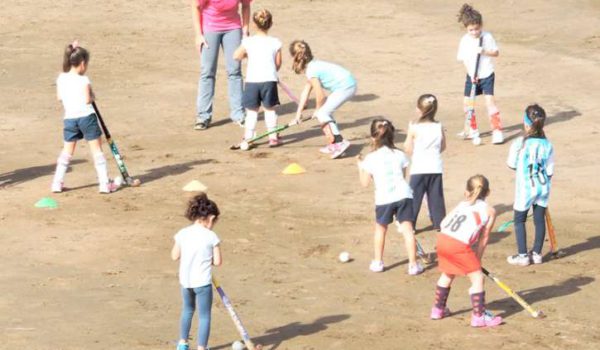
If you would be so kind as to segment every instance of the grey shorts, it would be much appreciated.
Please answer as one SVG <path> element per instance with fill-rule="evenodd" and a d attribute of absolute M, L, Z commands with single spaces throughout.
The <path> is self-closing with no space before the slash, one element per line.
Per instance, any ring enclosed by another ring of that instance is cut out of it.
<path fill-rule="evenodd" d="M 98 124 L 96 113 L 92 113 L 91 115 L 84 117 L 77 118 L 71 119 L 64 119 L 63 136 L 65 142 L 72 142 L 80 140 L 84 138 L 88 141 L 94 140 L 99 138 L 102 134 L 101 130 Z"/>

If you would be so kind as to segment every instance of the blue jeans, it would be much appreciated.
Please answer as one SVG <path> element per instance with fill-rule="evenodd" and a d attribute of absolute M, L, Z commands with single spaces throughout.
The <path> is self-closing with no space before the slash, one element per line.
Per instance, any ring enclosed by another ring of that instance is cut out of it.
<path fill-rule="evenodd" d="M 180 322 L 180 339 L 188 340 L 195 306 L 198 305 L 198 315 L 199 319 L 197 340 L 199 346 L 207 347 L 207 345 L 210 332 L 211 314 L 212 302 L 212 283 L 206 286 L 194 288 L 181 288 L 183 307 Z"/>
<path fill-rule="evenodd" d="M 541 255 L 545 236 L 545 214 L 546 208 L 537 205 L 533 205 L 533 214 L 535 230 L 535 236 L 534 245 L 532 250 Z M 514 224 L 518 249 L 518 254 L 527 254 L 526 233 L 525 223 L 527 218 L 528 210 L 522 211 L 518 211 L 514 210 Z"/>
<path fill-rule="evenodd" d="M 242 101 L 243 84 L 241 68 L 241 62 L 233 59 L 233 53 L 240 46 L 242 35 L 241 28 L 224 32 L 208 32 L 204 33 L 204 37 L 208 44 L 208 48 L 203 47 L 201 53 L 201 72 L 198 86 L 197 109 L 196 122 L 210 122 L 212 118 L 214 93 L 219 50 L 222 46 L 225 57 L 226 67 L 228 78 L 228 90 L 230 109 L 230 118 L 234 121 L 243 121 L 245 116 Z"/>

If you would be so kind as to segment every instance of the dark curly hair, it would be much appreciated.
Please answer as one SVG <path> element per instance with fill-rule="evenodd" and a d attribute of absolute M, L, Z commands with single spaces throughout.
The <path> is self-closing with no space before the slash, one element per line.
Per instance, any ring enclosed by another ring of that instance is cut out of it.
<path fill-rule="evenodd" d="M 220 214 L 218 207 L 215 202 L 209 199 L 208 198 L 206 193 L 200 193 L 192 198 L 189 202 L 187 209 L 185 213 L 185 217 L 191 221 L 207 218 L 211 215 L 215 217 L 214 219 L 216 220 Z"/>
<path fill-rule="evenodd" d="M 481 13 L 476 10 L 470 5 L 465 3 L 462 6 L 458 14 L 458 22 L 462 23 L 466 27 L 470 25 L 482 25 L 483 21 Z"/>

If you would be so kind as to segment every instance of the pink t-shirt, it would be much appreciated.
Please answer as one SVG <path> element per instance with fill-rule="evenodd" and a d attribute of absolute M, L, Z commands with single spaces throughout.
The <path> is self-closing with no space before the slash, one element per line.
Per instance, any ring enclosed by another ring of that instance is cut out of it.
<path fill-rule="evenodd" d="M 201 6 L 202 12 L 202 27 L 203 32 L 223 32 L 241 28 L 241 22 L 239 8 L 239 4 L 250 4 L 252 0 L 197 0 L 198 6 Z"/>

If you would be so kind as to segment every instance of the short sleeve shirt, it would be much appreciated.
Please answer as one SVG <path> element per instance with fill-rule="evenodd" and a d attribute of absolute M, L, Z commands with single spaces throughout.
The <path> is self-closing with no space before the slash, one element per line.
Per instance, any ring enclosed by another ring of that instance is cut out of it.
<path fill-rule="evenodd" d="M 409 161 L 403 152 L 397 149 L 392 149 L 384 146 L 368 154 L 360 164 L 361 169 L 370 174 L 373 178 L 375 189 L 375 205 L 382 205 L 396 202 L 406 198 L 412 198 L 412 190 L 404 178 L 403 169 L 409 165 Z"/>
<path fill-rule="evenodd" d="M 203 32 L 223 32 L 241 28 L 240 10 L 238 5 L 242 4 L 246 5 L 251 3 L 252 0 L 197 0 L 198 6 L 201 6 L 202 11 L 201 15 L 202 19 Z"/>
<path fill-rule="evenodd" d="M 180 230 L 174 237 L 175 241 L 180 248 L 181 253 L 179 271 L 179 280 L 182 287 L 187 288 L 195 288 L 205 286 L 211 284 L 212 280 L 212 270 L 213 248 L 220 243 L 218 236 L 212 231 L 198 224 L 194 224 Z"/>
<path fill-rule="evenodd" d="M 462 202 L 447 215 L 443 220 L 441 224 L 441 233 L 449 236 L 465 244 L 470 245 L 474 243 L 478 238 L 482 228 L 487 225 L 489 219 L 488 210 L 488 206 L 486 202 L 478 199 L 476 202 L 472 204 L 466 201 Z"/>
<path fill-rule="evenodd" d="M 242 40 L 242 46 L 246 49 L 248 60 L 245 81 L 254 83 L 259 82 L 274 82 L 278 81 L 277 69 L 275 63 L 275 59 L 277 52 L 281 49 L 282 45 L 281 41 L 274 37 L 258 35 L 253 35 Z"/>
<path fill-rule="evenodd" d="M 475 38 L 471 35 L 467 33 L 462 38 L 459 45 L 457 56 L 457 60 L 463 62 L 469 76 L 473 78 L 478 53 L 477 53 L 479 45 L 479 38 Z M 494 73 L 494 67 L 492 57 L 481 54 L 480 58 L 478 74 L 477 75 L 480 80 L 488 77 Z M 483 39 L 482 46 L 485 51 L 498 51 L 499 49 L 495 40 L 490 32 L 482 32 Z"/>
<path fill-rule="evenodd" d="M 336 64 L 318 60 L 313 60 L 308 63 L 306 71 L 306 76 L 309 80 L 313 78 L 317 78 L 325 89 L 332 91 L 347 89 L 356 86 L 356 80 L 350 72 L 344 68 Z"/>
<path fill-rule="evenodd" d="M 74 119 L 88 116 L 94 113 L 94 110 L 91 104 L 87 103 L 87 90 L 91 83 L 87 76 L 78 74 L 74 72 L 70 72 L 66 73 L 61 73 L 58 77 L 56 82 L 57 88 L 57 95 L 62 102 L 64 109 L 64 119 Z"/>

